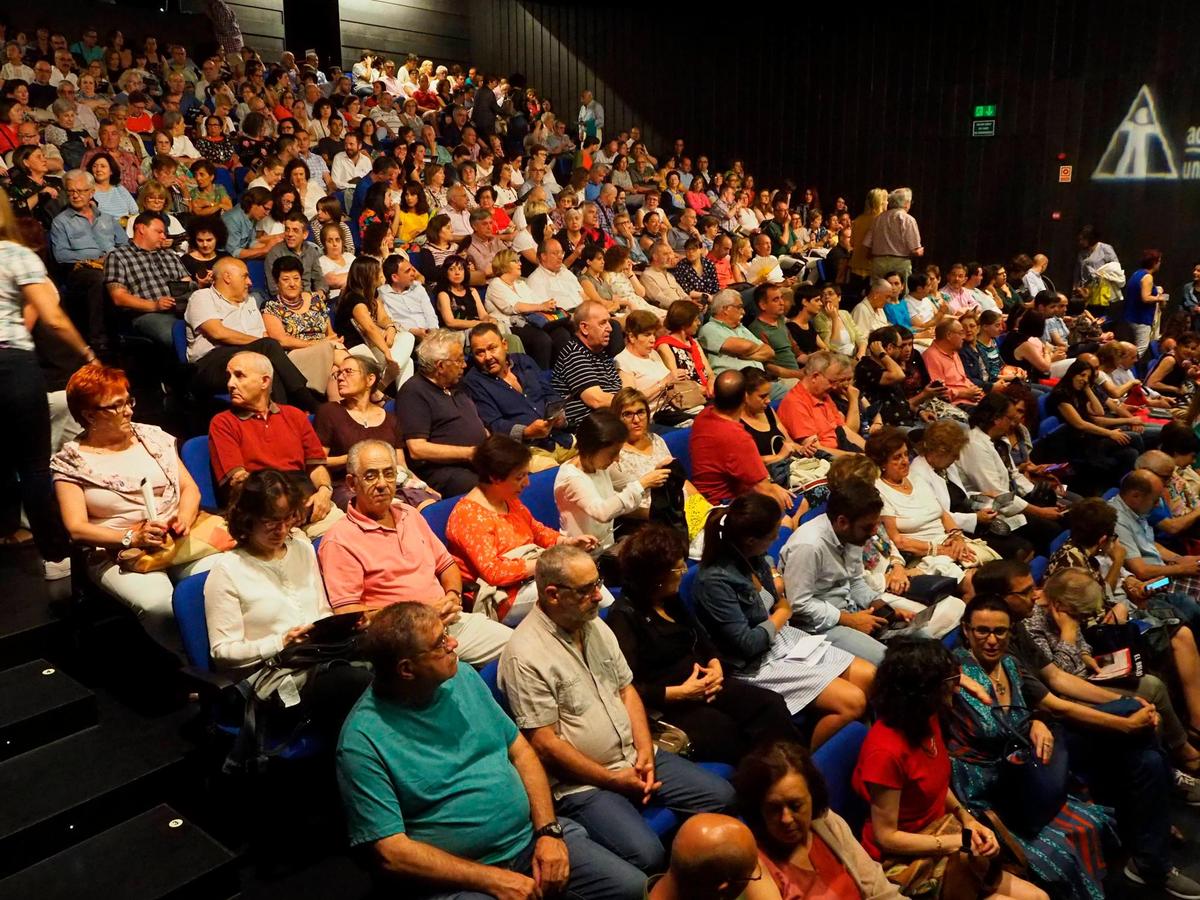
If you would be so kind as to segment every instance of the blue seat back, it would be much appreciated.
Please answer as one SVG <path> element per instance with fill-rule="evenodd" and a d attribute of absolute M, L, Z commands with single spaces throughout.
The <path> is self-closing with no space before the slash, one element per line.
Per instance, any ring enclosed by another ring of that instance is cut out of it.
<path fill-rule="evenodd" d="M 852 831 L 858 834 L 867 814 L 868 805 L 853 789 L 851 782 L 861 748 L 868 731 L 866 724 L 857 721 L 849 724 L 837 732 L 812 755 L 813 764 L 821 773 L 826 783 L 830 808 L 848 822 Z"/>
<path fill-rule="evenodd" d="M 179 362 L 184 365 L 188 364 L 187 355 L 187 333 L 185 320 L 178 319 L 173 323 L 172 332 L 172 340 L 174 351 Z"/>
<path fill-rule="evenodd" d="M 691 612 L 695 613 L 695 606 L 694 599 L 692 595 L 692 589 L 698 568 L 689 566 L 681 579 L 679 589 L 680 598 L 684 604 Z"/>
<path fill-rule="evenodd" d="M 530 511 L 533 517 L 547 526 L 556 530 L 560 529 L 560 518 L 554 495 L 554 482 L 557 472 L 556 468 L 532 474 L 528 485 L 520 496 L 520 500 Z"/>
<path fill-rule="evenodd" d="M 679 461 L 690 478 L 691 474 L 690 443 L 691 428 L 673 430 L 664 436 L 664 440 L 673 457 Z"/>
<path fill-rule="evenodd" d="M 800 520 L 800 524 L 804 524 L 810 520 L 818 517 L 822 515 L 826 512 L 826 505 L 822 503 L 815 507 L 811 508 L 807 512 L 803 514 Z"/>
<path fill-rule="evenodd" d="M 212 671 L 204 598 L 204 588 L 209 573 L 204 572 L 183 578 L 174 587 L 172 601 L 174 616 L 190 666 L 203 671 Z"/>
<path fill-rule="evenodd" d="M 1119 491 L 1118 487 L 1111 488 L 1103 494 L 1103 499 L 1106 501 L 1110 501 L 1118 495 Z"/>
<path fill-rule="evenodd" d="M 199 488 L 201 500 L 201 508 L 207 511 L 215 511 L 220 508 L 211 463 L 210 451 L 207 436 L 203 435 L 191 438 L 184 442 L 180 452 L 183 463 Z"/>
<path fill-rule="evenodd" d="M 1044 579 L 1049 560 L 1044 556 L 1036 556 L 1030 563 L 1031 575 L 1036 583 L 1040 585 Z"/>
<path fill-rule="evenodd" d="M 250 259 L 245 261 L 246 266 L 251 279 L 253 290 L 265 296 L 268 292 L 266 276 L 265 264 L 262 259 Z"/>
<path fill-rule="evenodd" d="M 461 498 L 457 497 L 452 497 L 438 501 L 423 508 L 421 513 L 434 533 L 442 542 L 446 544 L 446 528 L 450 515 Z"/>
<path fill-rule="evenodd" d="M 215 182 L 223 187 L 235 205 L 240 197 L 240 193 L 235 186 L 233 175 L 227 167 L 217 165 L 216 170 Z"/>
<path fill-rule="evenodd" d="M 1047 416 L 1047 401 L 1050 395 L 1049 393 L 1044 393 L 1037 398 L 1038 416 L 1040 421 Z"/>
<path fill-rule="evenodd" d="M 1057 552 L 1065 543 L 1070 537 L 1071 533 L 1069 529 L 1060 532 L 1049 544 L 1049 551 L 1051 555 Z"/>
<path fill-rule="evenodd" d="M 1047 438 L 1063 424 L 1057 417 L 1051 415 L 1042 419 L 1039 425 L 1038 432 L 1038 438 Z"/>
<path fill-rule="evenodd" d="M 782 526 L 776 539 L 768 550 L 767 555 L 778 563 L 780 552 L 793 533 L 792 529 Z"/>

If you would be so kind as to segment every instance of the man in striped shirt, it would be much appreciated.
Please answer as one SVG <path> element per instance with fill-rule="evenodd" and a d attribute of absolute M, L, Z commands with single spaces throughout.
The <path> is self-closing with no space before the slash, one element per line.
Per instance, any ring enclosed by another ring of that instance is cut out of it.
<path fill-rule="evenodd" d="M 609 312 L 602 303 L 588 300 L 578 306 L 573 315 L 575 335 L 560 351 L 554 363 L 552 383 L 556 391 L 567 399 L 565 408 L 568 428 L 573 428 L 594 409 L 608 408 L 615 393 L 621 389 L 622 384 L 614 358 L 606 350 L 612 330 Z"/>

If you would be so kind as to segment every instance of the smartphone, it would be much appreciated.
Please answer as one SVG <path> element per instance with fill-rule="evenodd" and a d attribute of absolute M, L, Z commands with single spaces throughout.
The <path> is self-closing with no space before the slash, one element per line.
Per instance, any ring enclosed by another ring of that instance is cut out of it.
<path fill-rule="evenodd" d="M 972 855 L 972 845 L 973 833 L 971 829 L 965 829 L 961 832 L 962 838 L 962 844 L 961 848 L 964 853 L 968 855 Z"/>
<path fill-rule="evenodd" d="M 929 388 L 940 389 L 945 387 L 944 383 L 940 380 L 934 380 L 929 382 Z"/>
<path fill-rule="evenodd" d="M 1148 592 L 1160 591 L 1168 587 L 1170 583 L 1170 578 L 1165 576 L 1147 583 L 1144 588 Z"/>
<path fill-rule="evenodd" d="M 1063 471 L 1069 468 L 1070 463 L 1056 463 L 1047 465 L 1044 470 L 1047 473 L 1053 473 Z"/>

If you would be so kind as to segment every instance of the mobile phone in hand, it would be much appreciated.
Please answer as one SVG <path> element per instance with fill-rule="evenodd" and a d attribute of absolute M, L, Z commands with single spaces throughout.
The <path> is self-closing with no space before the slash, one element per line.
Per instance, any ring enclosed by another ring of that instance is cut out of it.
<path fill-rule="evenodd" d="M 962 832 L 962 844 L 961 848 L 964 853 L 968 855 L 972 855 L 972 849 L 973 833 L 971 829 L 964 829 Z"/>

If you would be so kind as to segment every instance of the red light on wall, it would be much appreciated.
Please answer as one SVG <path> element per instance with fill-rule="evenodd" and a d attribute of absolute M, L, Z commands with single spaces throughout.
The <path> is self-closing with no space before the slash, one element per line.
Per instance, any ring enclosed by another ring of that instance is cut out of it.
<path fill-rule="evenodd" d="M 1051 220 L 1057 221 L 1061 220 L 1062 216 L 1061 211 L 1056 210 L 1051 213 Z"/>
<path fill-rule="evenodd" d="M 1060 161 L 1064 161 L 1067 157 L 1067 153 L 1063 152 L 1058 153 L 1056 158 Z"/>

